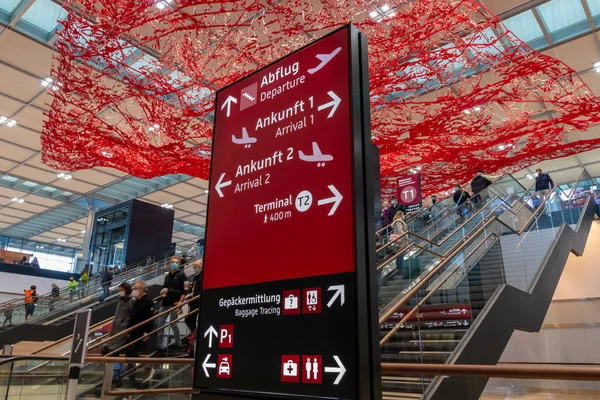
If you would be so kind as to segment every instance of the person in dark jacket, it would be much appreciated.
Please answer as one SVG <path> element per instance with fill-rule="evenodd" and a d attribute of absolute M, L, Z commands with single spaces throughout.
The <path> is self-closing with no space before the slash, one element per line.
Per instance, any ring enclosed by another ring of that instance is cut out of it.
<path fill-rule="evenodd" d="M 390 215 L 394 218 L 398 211 L 403 211 L 401 212 L 406 213 L 406 207 L 400 204 L 399 203 L 396 196 L 392 196 L 391 199 L 390 211 Z"/>
<path fill-rule="evenodd" d="M 468 192 L 466 192 L 459 184 L 455 184 L 454 191 L 453 200 L 456 205 L 456 211 L 458 215 L 463 216 L 468 212 L 467 203 L 471 197 Z"/>
<path fill-rule="evenodd" d="M 113 280 L 113 269 L 111 266 L 103 275 L 101 281 L 101 285 L 103 290 L 103 294 L 100 298 L 100 302 L 103 303 L 110 294 L 110 286 Z"/>
<path fill-rule="evenodd" d="M 184 273 L 179 268 L 180 261 L 178 257 L 172 257 L 171 262 L 170 271 L 165 277 L 163 287 L 161 294 L 163 297 L 159 313 L 161 313 L 175 306 L 183 300 L 186 294 L 184 285 L 187 279 Z M 172 328 L 176 347 L 181 347 L 181 340 L 179 328 L 176 323 L 165 329 L 158 335 L 162 338 L 159 344 L 159 348 L 165 351 L 168 346 L 168 333 L 167 329 Z M 181 311 L 181 307 L 168 313 L 158 318 L 156 326 L 158 328 L 166 324 L 167 317 L 171 321 L 175 320 Z"/>
<path fill-rule="evenodd" d="M 180 261 L 180 270 L 184 271 L 186 267 L 187 261 L 188 263 L 187 254 L 183 254 Z"/>
<path fill-rule="evenodd" d="M 154 315 L 152 299 L 147 294 L 148 289 L 145 281 L 137 281 L 134 285 L 131 295 L 135 300 L 132 305 L 128 323 L 126 328 L 131 328 L 143 322 L 151 319 Z M 146 348 L 150 338 L 149 334 L 153 329 L 153 324 L 149 322 L 134 329 L 127 334 L 127 342 L 130 343 L 138 339 L 143 338 L 132 344 L 125 350 L 128 357 L 135 357 L 140 355 Z M 148 372 L 144 382 L 150 381 L 154 374 L 154 368 L 147 368 Z M 134 372 L 130 376 L 130 380 L 135 383 L 136 376 Z M 134 368 L 131 364 L 129 368 Z"/>
<path fill-rule="evenodd" d="M 123 331 L 127 328 L 130 315 L 135 299 L 131 297 L 132 289 L 129 283 L 123 282 L 118 286 L 119 300 L 111 326 L 110 335 L 111 337 Z M 102 354 L 105 355 L 114 350 L 121 348 L 126 342 L 126 337 L 124 335 L 110 341 L 110 342 L 102 347 Z"/>
<path fill-rule="evenodd" d="M 391 214 L 391 210 L 387 201 L 384 201 L 382 205 L 382 227 L 386 227 L 390 225 L 392 223 L 393 215 Z"/>
<path fill-rule="evenodd" d="M 473 203 L 477 204 L 487 197 L 487 191 L 484 190 L 493 183 L 493 182 L 483 175 L 483 170 L 479 170 L 471 182 L 471 189 L 473 193 Z"/>
<path fill-rule="evenodd" d="M 542 169 L 538 168 L 537 170 L 536 168 L 536 191 L 540 192 L 552 189 L 554 187 L 554 183 L 549 174 L 545 173 L 543 173 Z"/>
<path fill-rule="evenodd" d="M 56 302 L 59 300 L 60 294 L 60 290 L 58 286 L 54 283 L 53 282 L 50 296 L 49 307 L 49 311 L 54 311 Z"/>

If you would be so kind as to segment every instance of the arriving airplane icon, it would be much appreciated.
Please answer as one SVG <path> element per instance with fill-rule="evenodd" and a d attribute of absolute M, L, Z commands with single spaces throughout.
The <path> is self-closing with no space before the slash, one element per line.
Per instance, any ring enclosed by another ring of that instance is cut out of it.
<path fill-rule="evenodd" d="M 232 135 L 232 142 L 235 144 L 241 144 L 245 145 L 245 149 L 251 147 L 251 144 L 256 143 L 258 139 L 250 137 L 249 137 L 248 133 L 245 127 L 242 127 L 242 138 L 239 139 L 234 136 L 236 135 Z"/>
<path fill-rule="evenodd" d="M 317 162 L 317 167 L 324 167 L 327 161 L 333 161 L 333 155 L 322 154 L 321 150 L 316 142 L 312 142 L 313 155 L 305 155 L 300 149 L 299 154 L 299 158 L 304 161 L 309 162 Z"/>
<path fill-rule="evenodd" d="M 313 74 L 317 72 L 321 69 L 330 61 L 341 51 L 341 47 L 337 47 L 332 53 L 328 54 L 317 54 L 315 57 L 322 61 L 321 62 L 318 66 L 314 68 L 308 69 L 309 74 Z"/>

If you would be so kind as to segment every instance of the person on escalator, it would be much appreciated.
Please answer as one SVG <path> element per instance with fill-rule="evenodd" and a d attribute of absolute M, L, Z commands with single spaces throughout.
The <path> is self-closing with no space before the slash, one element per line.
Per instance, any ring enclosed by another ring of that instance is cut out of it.
<path fill-rule="evenodd" d="M 198 312 L 192 315 L 190 314 L 199 308 L 199 299 L 188 303 L 188 315 L 185 319 L 185 322 L 189 329 L 192 333 L 190 337 L 188 350 L 188 354 L 192 357 L 194 356 L 194 348 L 195 342 L 194 338 L 197 333 Z M 194 274 L 191 278 L 186 299 L 190 299 L 199 296 L 202 288 L 203 270 L 202 261 L 196 260 L 193 264 L 193 268 Z"/>
<path fill-rule="evenodd" d="M 552 179 L 549 174 L 543 172 L 541 168 L 537 168 L 535 174 L 536 178 L 535 179 L 535 186 L 536 194 L 539 199 L 539 205 L 545 200 L 548 195 L 550 191 L 554 187 L 554 183 Z M 547 205 L 546 207 L 547 211 L 548 209 Z"/>
<path fill-rule="evenodd" d="M 118 287 L 119 300 L 111 326 L 110 332 L 110 336 L 113 336 L 123 331 L 127 328 L 130 316 L 135 300 L 131 295 L 132 289 L 129 283 L 123 282 Z M 106 355 L 112 351 L 121 348 L 126 342 L 126 337 L 123 335 L 102 346 L 101 350 L 103 355 Z"/>
<path fill-rule="evenodd" d="M 49 311 L 54 311 L 56 302 L 59 300 L 60 296 L 60 290 L 57 284 L 53 283 L 52 286 L 50 297 L 49 306 Z"/>
<path fill-rule="evenodd" d="M 453 200 L 456 205 L 456 213 L 461 217 L 468 213 L 469 209 L 469 201 L 471 197 L 469 193 L 464 190 L 459 184 L 455 184 L 454 191 Z"/>
<path fill-rule="evenodd" d="M 408 230 L 408 226 L 404 220 L 405 216 L 404 212 L 398 211 L 395 215 L 392 224 L 392 230 L 393 232 L 390 236 L 390 242 L 393 242 L 395 247 L 397 251 L 402 249 L 407 241 L 407 236 L 403 236 Z M 397 254 L 395 260 L 397 271 L 401 271 L 402 267 L 403 257 L 404 253 L 400 254 Z"/>
<path fill-rule="evenodd" d="M 113 280 L 113 268 L 111 267 L 107 270 L 106 270 L 102 277 L 101 284 L 103 291 L 99 301 L 103 304 L 108 296 L 109 298 L 110 292 L 110 286 Z"/>
<path fill-rule="evenodd" d="M 37 288 L 35 285 L 31 285 L 29 290 L 26 289 L 24 290 L 25 294 L 25 308 L 26 312 L 25 321 L 29 321 L 34 312 L 35 308 L 35 303 L 38 301 Z"/>
<path fill-rule="evenodd" d="M 483 170 L 478 170 L 477 174 L 474 177 L 471 182 L 471 189 L 473 194 L 473 198 L 472 200 L 474 204 L 479 204 L 483 200 L 484 200 L 488 197 L 486 188 L 492 184 L 492 181 L 484 175 Z"/>
<path fill-rule="evenodd" d="M 148 289 L 145 281 L 136 281 L 130 296 L 135 300 L 131 306 L 127 328 L 132 328 L 137 325 L 152 318 L 154 314 L 153 307 L 153 300 L 147 295 Z M 150 336 L 149 334 L 153 329 L 153 323 L 146 323 L 130 331 L 127 335 L 126 341 L 131 344 L 125 351 L 127 357 L 137 357 L 145 351 L 149 343 Z M 154 369 L 149 368 L 144 382 L 150 381 L 154 374 Z M 130 374 L 130 380 L 135 381 L 135 373 Z"/>
<path fill-rule="evenodd" d="M 187 258 L 187 254 L 183 254 L 180 261 L 180 270 L 183 271 L 185 270 L 188 260 Z"/>
<path fill-rule="evenodd" d="M 397 212 L 401 211 L 406 214 L 406 207 L 400 204 L 399 203 L 396 196 L 392 196 L 391 199 L 391 203 L 390 208 L 391 216 L 395 218 Z"/>
<path fill-rule="evenodd" d="M 161 313 L 173 307 L 182 302 L 186 294 L 184 285 L 187 279 L 183 271 L 179 270 L 179 257 L 172 257 L 170 271 L 165 277 L 163 287 L 160 293 L 163 297 L 159 313 Z M 181 348 L 181 340 L 179 328 L 177 322 L 164 329 L 159 334 L 160 339 L 159 346 L 160 350 L 166 350 L 168 346 L 168 329 L 172 328 L 176 347 Z M 175 320 L 181 312 L 181 307 L 168 313 L 158 318 L 156 327 L 158 328 L 165 325 L 167 318 L 171 321 Z"/>
<path fill-rule="evenodd" d="M 77 289 L 77 283 L 73 277 L 70 277 L 69 279 L 69 283 L 67 286 L 67 291 L 69 294 L 70 301 L 71 303 L 73 302 L 75 293 Z"/>
<path fill-rule="evenodd" d="M 384 201 L 382 205 L 382 216 L 381 214 L 382 220 L 382 227 L 386 227 L 390 225 L 392 223 L 393 215 L 391 214 L 391 210 L 387 201 Z"/>

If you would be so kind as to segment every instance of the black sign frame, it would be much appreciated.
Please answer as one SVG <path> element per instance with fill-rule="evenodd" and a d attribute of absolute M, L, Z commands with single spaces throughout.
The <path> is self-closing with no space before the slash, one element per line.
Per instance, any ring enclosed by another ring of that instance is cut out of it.
<path fill-rule="evenodd" d="M 350 68 L 351 128 L 354 208 L 355 226 L 355 247 L 354 300 L 355 320 L 354 333 L 356 340 L 356 369 L 357 373 L 356 386 L 357 400 L 380 400 L 382 395 L 381 390 L 381 370 L 377 298 L 378 290 L 376 264 L 374 193 L 372 182 L 373 174 L 372 167 L 375 163 L 371 138 L 370 103 L 370 92 L 368 66 L 368 45 L 366 36 L 358 32 L 355 26 L 347 24 L 325 35 L 320 40 L 348 28 L 349 39 Z M 296 394 L 240 392 L 233 390 L 223 390 L 207 389 L 197 384 L 197 371 L 194 377 L 194 387 L 201 390 L 194 394 L 194 399 L 210 400 L 241 399 L 307 399 Z M 255 71 L 243 79 L 275 64 L 313 44 L 313 42 L 270 64 Z M 203 334 L 200 330 L 200 317 L 196 339 L 196 349 L 203 347 Z M 195 367 L 196 371 L 201 370 L 203 362 L 200 351 L 196 351 Z M 205 237 L 205 247 L 210 246 L 210 236 Z M 213 128 L 213 136 L 216 130 L 216 117 Z M 219 101 L 217 92 L 215 106 Z M 206 226 L 210 222 L 207 215 Z M 211 206 L 209 197 L 207 207 Z M 214 154 L 214 142 L 211 153 Z M 203 308 L 200 304 L 200 316 Z"/>

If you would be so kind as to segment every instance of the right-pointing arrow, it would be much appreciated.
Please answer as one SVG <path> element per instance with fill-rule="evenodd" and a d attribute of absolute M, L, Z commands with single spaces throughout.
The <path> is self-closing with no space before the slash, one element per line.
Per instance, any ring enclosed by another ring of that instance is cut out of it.
<path fill-rule="evenodd" d="M 213 336 L 216 338 L 218 338 L 218 333 L 215 328 L 211 325 L 208 329 L 204 334 L 204 338 L 209 337 L 209 348 L 212 348 L 212 342 Z"/>
<path fill-rule="evenodd" d="M 327 94 L 331 97 L 333 101 L 326 103 L 322 105 L 318 106 L 318 111 L 331 107 L 331 110 L 327 118 L 331 118 L 334 114 L 338 107 L 341 102 L 341 99 L 332 91 L 328 91 Z"/>
<path fill-rule="evenodd" d="M 223 183 L 224 176 L 225 178 L 225 173 L 223 173 L 220 177 L 216 185 L 215 184 L 215 189 L 220 197 L 223 198 L 224 196 L 223 192 L 220 189 L 231 185 L 232 183 L 232 181 L 231 180 L 224 182 Z"/>
<path fill-rule="evenodd" d="M 327 204 L 334 203 L 333 207 L 329 210 L 328 216 L 330 216 L 334 215 L 334 214 L 337 209 L 343 198 L 343 197 L 336 188 L 332 185 L 327 185 L 330 190 L 334 195 L 334 197 L 331 197 L 326 199 L 318 200 L 318 204 L 319 206 Z"/>
<path fill-rule="evenodd" d="M 216 367 L 216 363 L 210 363 L 208 362 L 210 358 L 211 354 L 208 354 L 202 365 L 202 367 L 207 378 L 211 376 L 210 375 L 208 371 L 208 368 L 215 369 Z"/>
<path fill-rule="evenodd" d="M 339 367 L 325 367 L 324 369 L 325 373 L 338 373 L 338 375 L 335 380 L 333 384 L 338 385 L 345 374 L 346 370 L 339 357 L 334 355 L 333 357 L 336 362 L 338 366 Z"/>
<path fill-rule="evenodd" d="M 345 300 L 345 286 L 343 285 L 333 285 L 328 288 L 328 291 L 336 291 L 330 300 L 327 305 L 328 308 L 331 308 L 337 298 L 340 297 L 340 305 L 344 306 Z"/>

